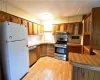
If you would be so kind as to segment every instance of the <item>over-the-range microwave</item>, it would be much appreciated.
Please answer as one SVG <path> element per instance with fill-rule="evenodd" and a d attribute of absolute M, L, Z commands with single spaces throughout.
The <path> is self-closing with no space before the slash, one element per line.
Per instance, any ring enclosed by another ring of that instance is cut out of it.
<path fill-rule="evenodd" d="M 80 44 L 81 42 L 81 36 L 79 35 L 70 35 L 69 37 L 69 41 L 67 42 L 71 43 Z"/>

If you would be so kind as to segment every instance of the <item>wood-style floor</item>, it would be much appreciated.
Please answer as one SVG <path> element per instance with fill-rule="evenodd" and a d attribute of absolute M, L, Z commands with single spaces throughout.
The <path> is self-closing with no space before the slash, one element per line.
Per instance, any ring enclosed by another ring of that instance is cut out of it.
<path fill-rule="evenodd" d="M 24 80 L 71 80 L 71 75 L 72 77 L 71 71 L 72 73 L 72 67 L 69 63 L 68 61 L 57 60 L 57 59 L 49 57 L 43 57 L 39 59 L 32 67 L 29 72 L 23 79 Z"/>

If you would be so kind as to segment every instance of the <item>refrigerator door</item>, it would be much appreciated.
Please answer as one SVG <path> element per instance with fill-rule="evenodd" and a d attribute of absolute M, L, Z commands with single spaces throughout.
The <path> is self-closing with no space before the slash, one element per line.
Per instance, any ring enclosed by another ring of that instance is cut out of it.
<path fill-rule="evenodd" d="M 22 40 L 24 41 L 9 42 L 7 44 L 8 49 L 8 53 L 6 54 L 8 54 L 9 66 L 8 65 L 9 69 L 9 73 L 10 79 L 7 80 L 20 80 L 20 78 L 21 78 L 28 72 L 29 68 L 29 54 L 27 44 L 27 40 Z"/>
<path fill-rule="evenodd" d="M 27 28 L 25 25 L 13 23 L 11 22 L 7 22 L 7 21 L 3 23 L 4 30 L 4 34 L 6 38 L 6 41 L 14 41 L 19 40 L 28 39 L 28 35 Z"/>

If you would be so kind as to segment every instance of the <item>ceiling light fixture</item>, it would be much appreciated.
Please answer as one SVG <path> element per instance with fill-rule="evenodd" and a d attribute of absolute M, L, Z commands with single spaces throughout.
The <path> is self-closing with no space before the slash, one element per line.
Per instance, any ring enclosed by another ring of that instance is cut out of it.
<path fill-rule="evenodd" d="M 53 15 L 50 13 L 44 12 L 46 13 L 41 13 L 39 17 L 41 20 L 49 20 L 53 19 Z"/>

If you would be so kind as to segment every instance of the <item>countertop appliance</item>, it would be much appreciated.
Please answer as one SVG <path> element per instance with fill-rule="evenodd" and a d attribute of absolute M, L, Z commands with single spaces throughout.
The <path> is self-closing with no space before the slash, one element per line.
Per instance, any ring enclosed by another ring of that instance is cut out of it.
<path fill-rule="evenodd" d="M 55 55 L 54 53 L 55 57 L 56 58 L 62 60 L 67 60 L 68 53 L 67 52 L 67 45 L 68 37 L 68 33 L 66 32 L 58 32 L 56 33 L 56 37 L 55 50 Z"/>
<path fill-rule="evenodd" d="M 0 25 L 0 46 L 1 44 L 0 52 L 0 56 L 2 56 L 1 59 L 2 57 L 1 62 L 2 60 L 2 66 L 1 66 L 3 70 L 2 73 L 3 71 L 3 76 L 4 80 L 20 80 L 29 70 L 29 58 L 28 45 L 27 47 L 28 42 L 28 38 L 27 27 L 21 24 L 18 24 L 10 22 L 4 21 L 6 22 L 1 22 Z"/>

